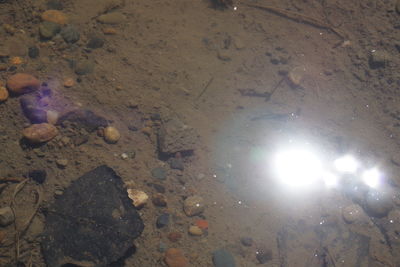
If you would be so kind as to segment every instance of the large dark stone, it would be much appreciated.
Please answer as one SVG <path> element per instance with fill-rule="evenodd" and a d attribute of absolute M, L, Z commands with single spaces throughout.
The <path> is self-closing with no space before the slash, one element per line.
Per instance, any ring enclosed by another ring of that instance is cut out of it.
<path fill-rule="evenodd" d="M 106 119 L 102 117 L 97 115 L 93 112 L 89 110 L 83 110 L 79 109 L 81 110 L 75 110 L 67 113 L 60 118 L 59 121 L 61 124 L 65 124 L 65 122 L 67 122 L 74 123 L 76 127 L 85 129 L 86 131 L 91 132 L 92 132 L 96 130 L 100 127 L 106 127 L 108 124 Z"/>
<path fill-rule="evenodd" d="M 134 252 L 133 240 L 140 235 L 144 227 L 141 219 L 128 196 L 121 179 L 111 168 L 103 165 L 87 173 L 71 184 L 64 192 L 49 208 L 46 214 L 46 224 L 41 245 L 47 266 L 57 267 L 62 266 L 109 266 L 116 263 L 121 263 L 128 256 Z"/>

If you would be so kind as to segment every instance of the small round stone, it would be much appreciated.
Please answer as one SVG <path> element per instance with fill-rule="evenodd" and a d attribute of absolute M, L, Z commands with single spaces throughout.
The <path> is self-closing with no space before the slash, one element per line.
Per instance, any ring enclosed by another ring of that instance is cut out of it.
<path fill-rule="evenodd" d="M 171 248 L 166 251 L 164 260 L 168 267 L 187 267 L 189 266 L 189 262 L 185 256 L 184 255 L 182 251 L 176 248 Z"/>
<path fill-rule="evenodd" d="M 363 213 L 363 212 L 362 208 L 359 205 L 353 204 L 342 209 L 342 216 L 345 222 L 347 223 L 351 223 L 355 222 L 359 220 Z"/>
<path fill-rule="evenodd" d="M 365 200 L 366 206 L 366 211 L 368 215 L 375 217 L 381 218 L 387 216 L 390 211 L 392 210 L 393 206 L 392 200 L 388 194 L 382 192 L 374 191 L 369 191 L 367 195 Z"/>
<path fill-rule="evenodd" d="M 169 224 L 169 220 L 170 216 L 168 213 L 164 213 L 160 215 L 157 219 L 156 224 L 157 228 L 161 228 L 167 226 Z"/>
<path fill-rule="evenodd" d="M 11 93 L 20 94 L 37 90 L 40 86 L 40 81 L 33 76 L 29 74 L 23 73 L 18 73 L 9 77 L 7 81 L 7 87 L 10 91 Z"/>
<path fill-rule="evenodd" d="M 186 198 L 183 204 L 184 211 L 187 216 L 193 216 L 201 214 L 204 211 L 205 207 L 203 198 L 200 196 L 195 195 L 190 197 Z"/>
<path fill-rule="evenodd" d="M 0 87 L 0 102 L 3 102 L 7 100 L 9 96 L 8 90 L 5 87 L 1 86 Z"/>
<path fill-rule="evenodd" d="M 179 241 L 182 237 L 182 234 L 179 232 L 172 232 L 170 233 L 169 233 L 167 237 L 168 237 L 168 238 L 171 242 L 175 242 Z"/>
<path fill-rule="evenodd" d="M 23 130 L 23 135 L 29 142 L 34 143 L 41 143 L 49 141 L 58 135 L 58 131 L 56 127 L 54 125 L 47 123 L 42 123 L 38 124 L 34 124 L 28 127 Z"/>
<path fill-rule="evenodd" d="M 67 16 L 62 12 L 58 10 L 48 10 L 44 12 L 43 12 L 41 16 L 42 20 L 45 21 L 53 22 L 58 24 L 65 25 L 68 21 Z"/>
<path fill-rule="evenodd" d="M 53 125 L 57 124 L 59 117 L 59 113 L 57 111 L 51 110 L 47 110 L 46 112 L 47 122 Z"/>
<path fill-rule="evenodd" d="M 152 201 L 155 206 L 162 207 L 166 207 L 167 205 L 167 200 L 165 196 L 165 195 L 159 193 L 155 193 L 157 194 L 154 194 Z"/>
<path fill-rule="evenodd" d="M 74 86 L 75 84 L 75 82 L 73 78 L 66 78 L 63 83 L 64 87 L 69 88 Z"/>
<path fill-rule="evenodd" d="M 200 227 L 193 225 L 191 226 L 190 226 L 188 231 L 190 235 L 197 236 L 201 236 L 203 233 L 202 229 Z"/>
<path fill-rule="evenodd" d="M 31 46 L 33 47 L 29 47 L 28 52 L 29 57 L 33 59 L 38 57 L 40 53 L 39 47 L 38 49 L 36 46 Z"/>
<path fill-rule="evenodd" d="M 104 140 L 108 143 L 109 143 L 113 144 L 118 142 L 121 136 L 119 132 L 115 127 L 109 126 L 105 128 L 103 132 L 104 134 Z"/>
<path fill-rule="evenodd" d="M 0 208 L 0 226 L 6 226 L 12 223 L 14 220 L 15 219 L 14 214 L 12 210 L 9 206 L 5 206 L 7 207 Z"/>
<path fill-rule="evenodd" d="M 73 25 L 68 25 L 61 30 L 61 33 L 60 33 L 63 38 L 65 42 L 72 44 L 72 43 L 76 43 L 80 38 L 80 34 L 76 27 L 72 26 Z"/>
<path fill-rule="evenodd" d="M 242 244 L 243 245 L 248 247 L 252 246 L 253 242 L 253 239 L 250 237 L 242 237 L 240 240 Z"/>

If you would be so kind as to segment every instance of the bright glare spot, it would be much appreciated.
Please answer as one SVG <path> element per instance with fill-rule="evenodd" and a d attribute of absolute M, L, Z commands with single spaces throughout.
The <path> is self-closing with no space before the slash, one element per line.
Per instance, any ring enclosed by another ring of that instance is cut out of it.
<path fill-rule="evenodd" d="M 381 172 L 378 169 L 374 168 L 364 172 L 362 176 L 362 180 L 363 180 L 365 184 L 372 188 L 376 188 L 379 184 L 380 180 L 382 176 Z"/>
<path fill-rule="evenodd" d="M 308 150 L 302 149 L 294 149 L 278 153 L 275 159 L 275 169 L 279 180 L 284 183 L 291 186 L 302 186 L 309 185 L 316 181 L 321 175 L 322 169 L 320 160 L 312 153 Z"/>
<path fill-rule="evenodd" d="M 334 161 L 334 165 L 337 171 L 344 173 L 355 173 L 357 170 L 359 166 L 359 164 L 357 160 L 353 157 L 350 155 L 346 155 Z"/>
<path fill-rule="evenodd" d="M 337 186 L 339 178 L 337 178 L 339 177 L 331 173 L 329 173 L 328 172 L 324 174 L 323 177 L 322 176 L 324 182 L 326 186 L 330 188 L 333 187 Z"/>

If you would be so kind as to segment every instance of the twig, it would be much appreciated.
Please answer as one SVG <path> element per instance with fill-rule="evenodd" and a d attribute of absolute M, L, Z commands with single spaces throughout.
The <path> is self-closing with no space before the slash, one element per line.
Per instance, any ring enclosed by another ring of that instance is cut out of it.
<path fill-rule="evenodd" d="M 215 77 L 211 77 L 201 92 L 197 97 L 196 100 L 197 100 L 202 97 L 204 93 L 205 93 L 212 82 L 214 78 Z"/>
<path fill-rule="evenodd" d="M 297 13 L 292 12 L 277 8 L 269 6 L 262 5 L 256 4 L 243 3 L 244 5 L 255 8 L 263 10 L 265 10 L 272 13 L 289 19 L 298 22 L 308 24 L 312 26 L 324 29 L 329 30 L 338 36 L 341 40 L 343 42 L 347 39 L 345 35 L 339 30 L 324 22 L 317 19 L 313 18 Z"/>
<path fill-rule="evenodd" d="M 3 177 L 5 178 L 0 178 L 0 183 L 12 182 L 13 183 L 20 183 L 25 180 L 25 178 L 19 177 Z"/>
<path fill-rule="evenodd" d="M 33 213 L 31 215 L 22 225 L 20 228 L 17 226 L 16 219 L 15 204 L 16 206 L 15 200 L 18 193 L 22 190 L 25 185 L 29 180 L 30 179 L 25 179 L 17 185 L 13 193 L 11 202 L 10 206 L 14 215 L 14 219 L 15 239 L 15 260 L 17 263 L 20 257 L 20 239 L 28 228 L 37 212 L 42 201 L 42 194 L 41 189 L 36 189 L 37 198 Z"/>

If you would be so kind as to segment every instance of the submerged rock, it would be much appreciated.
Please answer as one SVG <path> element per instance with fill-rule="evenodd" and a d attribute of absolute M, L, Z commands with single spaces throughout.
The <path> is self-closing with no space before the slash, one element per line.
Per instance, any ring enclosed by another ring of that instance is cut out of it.
<path fill-rule="evenodd" d="M 41 245 L 47 266 L 109 266 L 122 260 L 134 252 L 133 240 L 139 236 L 143 230 L 143 223 L 138 213 L 132 204 L 123 186 L 122 179 L 110 168 L 103 165 L 87 173 L 72 183 L 56 200 L 50 207 L 46 215 L 46 224 Z"/>
<path fill-rule="evenodd" d="M 212 260 L 215 267 L 234 267 L 236 266 L 234 258 L 230 252 L 224 249 L 220 249 L 213 252 Z"/>

